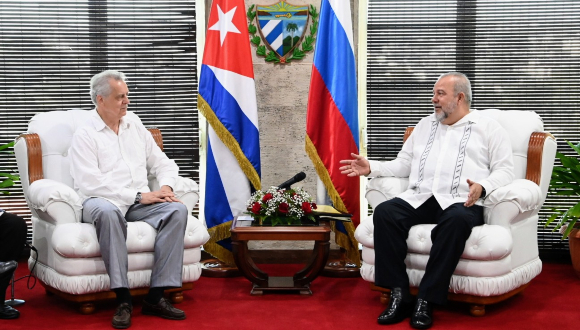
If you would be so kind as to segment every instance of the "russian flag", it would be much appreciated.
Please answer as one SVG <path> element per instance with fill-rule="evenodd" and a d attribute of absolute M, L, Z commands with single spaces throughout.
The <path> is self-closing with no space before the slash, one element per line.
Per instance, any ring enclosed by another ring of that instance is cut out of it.
<path fill-rule="evenodd" d="M 360 179 L 350 178 L 340 173 L 339 160 L 351 158 L 350 153 L 359 153 L 359 134 L 356 73 L 350 5 L 350 1 L 338 0 L 321 0 L 319 30 L 317 36 L 308 102 L 306 130 L 306 150 L 336 209 L 353 214 L 352 223 L 337 223 L 335 232 L 338 244 L 347 250 L 348 259 L 360 265 L 358 245 L 354 237 L 355 226 L 360 223 Z"/>
<path fill-rule="evenodd" d="M 260 178 L 260 154 L 258 120 L 253 67 L 245 11 L 244 0 L 214 0 L 211 8 L 200 76 L 198 99 L 198 107 L 209 123 L 207 144 L 206 179 L 204 191 L 204 217 L 211 237 L 209 242 L 204 245 L 204 250 L 220 260 L 229 264 L 234 264 L 229 240 L 231 220 L 245 211 L 245 204 L 250 197 L 252 188 L 261 189 Z"/>

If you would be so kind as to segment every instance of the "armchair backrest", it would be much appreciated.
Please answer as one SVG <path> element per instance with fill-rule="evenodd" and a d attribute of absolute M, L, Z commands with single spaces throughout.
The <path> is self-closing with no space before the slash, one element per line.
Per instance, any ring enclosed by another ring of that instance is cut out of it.
<path fill-rule="evenodd" d="M 68 110 L 66 111 L 53 111 L 35 114 L 29 122 L 27 133 L 22 135 L 18 140 L 15 147 L 15 151 L 23 189 L 26 193 L 30 184 L 39 179 L 51 179 L 65 184 L 74 189 L 73 180 L 70 174 L 70 161 L 68 155 L 68 151 L 75 131 L 86 124 L 90 118 L 90 110 Z M 159 147 L 163 150 L 163 145 L 161 133 L 157 128 L 149 129 Z M 27 148 L 22 148 L 25 143 Z"/>
<path fill-rule="evenodd" d="M 514 156 L 514 171 L 515 179 L 525 179 L 526 177 L 528 162 L 528 153 L 530 138 L 534 132 L 543 132 L 544 128 L 542 119 L 538 114 L 532 111 L 503 110 L 493 109 L 482 110 L 481 114 L 494 119 L 507 131 L 510 139 Z"/>
<path fill-rule="evenodd" d="M 36 114 L 30 121 L 28 127 L 27 134 L 37 134 L 41 150 L 41 158 L 37 159 L 31 158 L 31 146 L 28 146 L 28 155 L 21 155 L 28 158 L 28 168 L 25 174 L 20 168 L 21 177 L 24 173 L 26 176 L 30 175 L 24 183 L 27 186 L 32 182 L 39 178 L 50 179 L 63 183 L 73 188 L 73 180 L 70 174 L 70 162 L 68 156 L 68 151 L 71 143 L 72 137 L 77 129 L 85 125 L 89 119 L 89 111 L 85 110 L 70 110 L 66 111 L 53 111 Z M 41 172 L 39 173 L 31 173 L 30 168 L 34 168 L 36 165 Z M 42 167 L 39 166 L 41 161 Z M 17 154 L 17 158 L 21 157 Z"/>

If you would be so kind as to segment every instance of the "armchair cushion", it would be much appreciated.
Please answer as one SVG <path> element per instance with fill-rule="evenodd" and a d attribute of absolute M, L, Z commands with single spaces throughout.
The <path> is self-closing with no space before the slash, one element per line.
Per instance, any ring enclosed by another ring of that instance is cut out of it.
<path fill-rule="evenodd" d="M 70 223 L 56 226 L 52 238 L 52 247 L 55 252 L 61 256 L 67 258 L 91 258 L 100 257 L 100 249 L 95 230 L 93 224 L 83 223 Z M 150 252 L 154 251 L 154 244 L 157 231 L 151 226 L 144 222 L 129 222 L 127 226 L 127 249 L 129 254 L 133 253 Z M 186 250 L 198 247 L 205 243 L 209 238 L 209 234 L 203 225 L 194 217 L 190 217 L 187 223 L 184 240 Z"/>

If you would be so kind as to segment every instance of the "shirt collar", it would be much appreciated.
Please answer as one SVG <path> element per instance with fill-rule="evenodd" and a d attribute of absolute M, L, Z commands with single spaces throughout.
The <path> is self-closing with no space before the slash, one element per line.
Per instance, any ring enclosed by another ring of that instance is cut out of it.
<path fill-rule="evenodd" d="M 480 117 L 480 113 L 478 110 L 474 109 L 470 109 L 470 113 L 466 115 L 458 121 L 452 125 L 449 126 L 458 126 L 464 124 L 468 122 L 476 123 L 479 121 Z M 433 121 L 437 121 L 435 114 L 436 113 L 432 113 L 430 116 L 430 120 Z"/>
<path fill-rule="evenodd" d="M 98 131 L 100 131 L 106 128 L 107 126 L 102 119 L 95 108 L 91 112 L 91 118 L 94 128 Z M 128 128 L 130 124 L 129 123 L 126 119 L 126 116 L 123 116 L 120 121 L 120 128 L 124 130 Z"/>
<path fill-rule="evenodd" d="M 470 112 L 454 124 L 451 126 L 458 126 L 464 124 L 468 123 L 466 122 L 477 123 L 479 121 L 480 115 L 479 111 L 475 109 L 470 109 Z"/>

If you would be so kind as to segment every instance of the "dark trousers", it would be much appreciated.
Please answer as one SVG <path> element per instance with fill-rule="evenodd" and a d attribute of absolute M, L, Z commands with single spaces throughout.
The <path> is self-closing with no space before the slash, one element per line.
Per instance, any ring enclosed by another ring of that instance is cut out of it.
<path fill-rule="evenodd" d="M 0 262 L 4 262 L 12 260 L 17 261 L 22 254 L 26 240 L 27 232 L 27 225 L 23 218 L 13 214 L 7 213 L 3 213 L 0 217 Z M 12 274 L 13 273 L 0 275 L 0 304 L 4 304 L 6 290 L 9 284 Z"/>
<path fill-rule="evenodd" d="M 424 275 L 420 283 L 418 297 L 436 304 L 445 304 L 451 278 L 462 254 L 473 227 L 483 224 L 483 207 L 476 205 L 467 208 L 461 203 L 454 204 L 443 211 L 435 198 L 432 197 L 416 209 L 400 198 L 395 198 L 382 203 L 376 207 L 373 217 L 374 227 L 375 261 L 375 282 L 377 286 L 391 289 L 399 287 L 403 290 L 403 297 L 409 298 L 409 280 L 406 270 L 405 260 L 408 248 L 406 242 L 410 228 L 418 224 L 437 224 L 431 232 L 432 246 Z"/>

